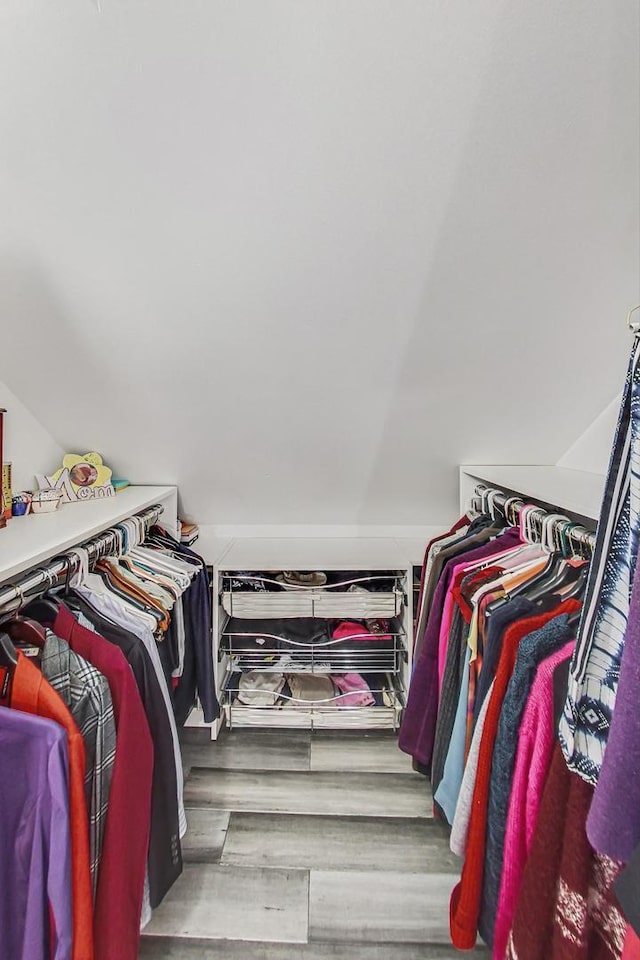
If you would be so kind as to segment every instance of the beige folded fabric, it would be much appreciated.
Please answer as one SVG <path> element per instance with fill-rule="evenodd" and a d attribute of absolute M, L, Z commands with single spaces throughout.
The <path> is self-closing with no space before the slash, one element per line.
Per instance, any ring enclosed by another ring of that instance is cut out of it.
<path fill-rule="evenodd" d="M 329 676 L 313 674 L 287 674 L 287 679 L 293 700 L 294 707 L 298 701 L 310 702 L 325 701 L 329 702 L 336 696 L 333 683 Z M 292 702 L 287 701 L 287 705 Z"/>
<path fill-rule="evenodd" d="M 284 586 L 305 587 L 313 588 L 314 587 L 320 587 L 326 585 L 327 577 L 325 573 L 317 571 L 313 572 L 285 571 L 283 573 L 276 576 L 276 580 Z"/>
<path fill-rule="evenodd" d="M 239 686 L 238 700 L 246 705 L 255 706 L 273 706 L 278 700 L 285 682 L 283 674 L 274 672 L 249 671 L 241 674 Z"/>

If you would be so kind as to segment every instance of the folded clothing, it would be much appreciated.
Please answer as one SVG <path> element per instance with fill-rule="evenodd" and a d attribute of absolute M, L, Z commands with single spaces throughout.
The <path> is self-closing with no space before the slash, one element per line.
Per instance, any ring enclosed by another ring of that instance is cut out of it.
<path fill-rule="evenodd" d="M 340 675 L 334 675 L 333 681 L 342 694 L 337 702 L 338 706 L 367 706 L 375 704 L 375 699 L 367 683 L 361 675 L 357 673 L 348 673 Z"/>
<path fill-rule="evenodd" d="M 280 574 L 277 574 L 276 580 L 286 588 L 291 587 L 302 587 L 311 588 L 324 586 L 327 582 L 327 577 L 325 573 L 319 572 L 284 571 Z"/>
<path fill-rule="evenodd" d="M 354 580 L 359 581 L 356 585 L 368 592 L 392 592 L 396 585 L 396 578 L 402 576 L 402 572 L 388 574 L 386 571 L 372 570 L 361 571 L 347 570 L 335 570 L 327 573 L 327 581 L 333 588 L 332 592 L 340 592 L 348 590 L 353 584 Z"/>
<path fill-rule="evenodd" d="M 237 571 L 228 582 L 228 588 L 234 591 L 261 592 L 266 592 L 267 587 L 261 578 L 259 574 L 255 574 L 250 571 Z"/>
<path fill-rule="evenodd" d="M 269 649 L 287 648 L 287 643 L 310 645 L 329 641 L 328 629 L 326 620 L 311 617 L 278 619 L 248 619 L 231 617 L 224 630 L 224 635 L 241 634 L 232 638 L 234 647 L 247 649 L 254 646 Z"/>
<path fill-rule="evenodd" d="M 354 644 L 369 641 L 374 641 L 378 643 L 383 641 L 392 642 L 392 638 L 389 634 L 375 633 L 370 632 L 362 623 L 355 621 L 340 621 L 331 634 L 334 639 L 352 640 Z"/>
<path fill-rule="evenodd" d="M 239 684 L 238 700 L 246 705 L 255 706 L 274 706 L 278 700 L 285 683 L 284 675 L 282 673 L 255 671 L 249 671 L 241 674 Z"/>
<path fill-rule="evenodd" d="M 286 679 L 294 701 L 314 702 L 327 701 L 327 706 L 335 696 L 335 691 L 331 678 L 325 675 L 309 674 L 288 674 Z M 287 705 L 295 706 L 297 704 L 288 702 Z"/>

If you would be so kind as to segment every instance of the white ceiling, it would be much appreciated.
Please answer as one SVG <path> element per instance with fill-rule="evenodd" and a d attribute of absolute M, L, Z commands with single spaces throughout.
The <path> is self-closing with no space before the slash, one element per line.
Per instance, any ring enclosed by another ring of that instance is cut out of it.
<path fill-rule="evenodd" d="M 638 6 L 635 0 L 482 0 L 101 0 L 101 13 L 92 0 L 1 0 L 0 16 L 0 376 L 66 449 L 96 448 L 132 481 L 178 482 L 186 510 L 204 523 L 425 523 L 452 512 L 458 462 L 555 462 L 620 389 L 630 343 L 623 319 L 639 293 Z"/>

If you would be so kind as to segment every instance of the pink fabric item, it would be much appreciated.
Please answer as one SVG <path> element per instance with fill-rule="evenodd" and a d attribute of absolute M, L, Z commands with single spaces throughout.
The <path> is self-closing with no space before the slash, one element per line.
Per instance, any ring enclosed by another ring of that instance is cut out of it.
<path fill-rule="evenodd" d="M 640 960 L 640 940 L 631 926 L 628 926 L 621 960 Z"/>
<path fill-rule="evenodd" d="M 344 695 L 335 703 L 339 706 L 368 706 L 376 703 L 367 683 L 361 675 L 356 673 L 348 673 L 341 675 L 334 675 L 332 679 L 335 685 Z"/>
<path fill-rule="evenodd" d="M 465 564 L 463 563 L 454 567 L 450 587 L 446 594 L 442 617 L 439 637 L 438 656 L 438 697 L 439 699 L 446 662 L 449 639 L 453 621 L 455 598 L 454 599 L 453 587 L 458 573 L 465 568 Z"/>
<path fill-rule="evenodd" d="M 538 666 L 521 722 L 518 747 L 509 803 L 505 835 L 503 865 L 494 936 L 493 960 L 504 960 L 509 935 L 515 914 L 524 868 L 530 851 L 539 812 L 540 804 L 552 757 L 555 741 L 553 694 L 553 678 L 556 667 L 571 656 L 576 642 L 572 640 Z"/>
<path fill-rule="evenodd" d="M 371 633 L 360 623 L 349 621 L 342 621 L 334 630 L 332 635 L 333 639 L 353 639 L 354 641 L 363 640 L 369 641 L 374 640 L 391 640 L 390 635 L 386 634 Z"/>
<path fill-rule="evenodd" d="M 463 573 L 467 575 L 488 565 L 485 558 L 470 562 L 464 559 L 453 567 L 450 585 L 445 598 L 439 636 L 438 655 L 438 695 L 440 694 L 447 656 L 450 635 L 455 609 L 455 601 L 454 588 L 459 574 Z M 505 556 L 504 551 L 492 558 L 493 563 L 498 563 L 501 558 Z M 477 587 L 479 592 L 489 592 L 489 584 Z M 511 548 L 506 554 L 512 552 L 519 548 Z"/>
<path fill-rule="evenodd" d="M 487 563 L 483 560 L 472 562 L 464 561 L 453 567 L 450 586 L 445 598 L 439 636 L 438 657 L 438 697 L 440 694 L 447 656 L 449 641 L 455 608 L 455 602 L 454 587 L 460 573 L 472 573 L 476 568 L 480 568 Z"/>

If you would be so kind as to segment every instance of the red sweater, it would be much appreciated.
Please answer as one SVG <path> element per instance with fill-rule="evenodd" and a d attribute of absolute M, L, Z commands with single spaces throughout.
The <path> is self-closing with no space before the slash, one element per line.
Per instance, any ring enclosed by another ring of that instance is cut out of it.
<path fill-rule="evenodd" d="M 502 649 L 488 708 L 481 742 L 464 865 L 460 882 L 453 890 L 450 903 L 450 931 L 453 944 L 459 949 L 471 949 L 475 946 L 482 891 L 489 789 L 493 753 L 503 701 L 515 664 L 518 647 L 523 637 L 543 627 L 548 621 L 564 613 L 570 614 L 580 609 L 580 603 L 572 598 L 563 602 L 551 611 L 518 621 L 510 626 L 505 632 Z"/>
<path fill-rule="evenodd" d="M 640 960 L 640 940 L 635 933 L 632 927 L 628 926 L 627 930 L 622 960 Z"/>

